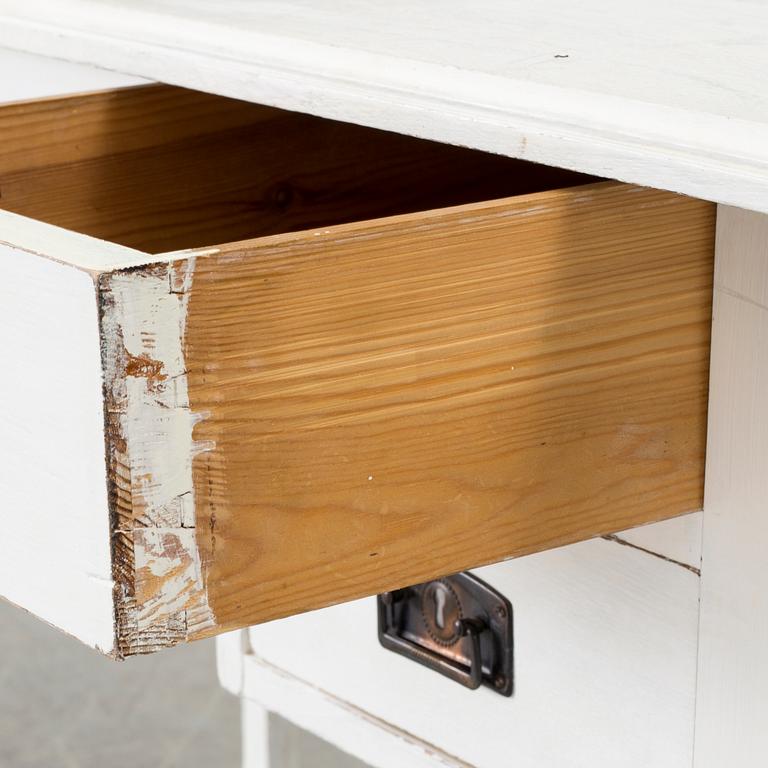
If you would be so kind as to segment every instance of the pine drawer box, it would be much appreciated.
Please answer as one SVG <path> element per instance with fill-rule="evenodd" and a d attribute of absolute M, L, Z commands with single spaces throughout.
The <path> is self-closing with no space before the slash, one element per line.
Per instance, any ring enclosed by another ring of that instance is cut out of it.
<path fill-rule="evenodd" d="M 122 657 L 364 596 L 449 573 L 701 509 L 715 206 L 668 192 L 608 182 L 496 156 L 167 86 L 146 86 L 0 107 L 0 335 L 4 351 L 0 391 L 0 427 L 6 447 L 0 477 L 5 515 L 0 557 L 0 586 L 5 596 L 105 652 Z"/>

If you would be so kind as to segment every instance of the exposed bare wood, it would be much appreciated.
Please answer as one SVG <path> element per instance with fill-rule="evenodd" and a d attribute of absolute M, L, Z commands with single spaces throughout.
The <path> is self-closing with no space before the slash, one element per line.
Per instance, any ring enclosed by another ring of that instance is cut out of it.
<path fill-rule="evenodd" d="M 577 183 L 587 177 L 497 156 L 167 86 L 156 85 L 6 106 L 0 112 L 0 204 L 7 210 L 149 252 L 174 250 L 529 192 Z"/>
<path fill-rule="evenodd" d="M 219 628 L 255 623 L 697 509 L 702 502 L 714 206 L 670 194 L 620 185 L 603 184 L 234 245 L 198 259 L 190 295 L 185 352 L 190 408 L 205 417 L 194 427 L 195 440 L 215 447 L 193 459 L 198 536 L 211 610 Z"/>

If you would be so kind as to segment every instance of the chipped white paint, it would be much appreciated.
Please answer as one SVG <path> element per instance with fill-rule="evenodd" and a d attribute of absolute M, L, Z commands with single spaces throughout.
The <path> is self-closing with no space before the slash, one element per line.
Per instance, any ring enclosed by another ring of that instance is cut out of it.
<path fill-rule="evenodd" d="M 164 516 L 173 509 L 181 517 L 181 510 L 188 502 L 183 497 L 192 494 L 192 431 L 195 419 L 189 408 L 182 341 L 185 328 L 186 296 L 172 292 L 167 269 L 162 269 L 159 274 L 149 271 L 116 272 L 104 278 L 113 301 L 104 318 L 104 330 L 109 352 L 105 359 L 107 381 L 111 384 L 113 400 L 124 403 L 125 410 L 120 419 L 131 460 L 131 476 L 134 491 L 152 515 Z"/>
<path fill-rule="evenodd" d="M 124 448 L 120 462 L 126 466 L 130 491 L 130 516 L 119 524 L 133 539 L 134 581 L 128 620 L 133 627 L 135 648 L 142 648 L 144 634 L 152 635 L 155 645 L 164 625 L 174 625 L 168 632 L 186 634 L 215 624 L 207 602 L 196 536 L 192 458 L 212 446 L 194 443 L 193 426 L 203 415 L 190 411 L 183 349 L 187 310 L 195 261 L 192 257 L 176 267 L 169 262 L 144 269 L 112 272 L 100 279 L 103 301 L 102 331 L 105 345 L 105 376 L 109 388 L 108 407 L 114 410 Z"/>
<path fill-rule="evenodd" d="M 134 530 L 134 550 L 136 574 L 136 592 L 141 620 L 155 624 L 168 614 L 177 614 L 185 611 L 190 604 L 200 603 L 199 592 L 204 588 L 197 549 L 195 529 L 173 528 L 148 528 Z"/>
<path fill-rule="evenodd" d="M 203 444 L 196 445 L 191 437 L 194 424 L 204 416 L 190 411 L 183 347 L 190 285 L 195 259 L 189 258 L 179 285 L 174 284 L 171 267 L 156 276 L 151 270 L 115 272 L 107 278 L 114 304 L 112 313 L 106 321 L 110 323 L 107 343 L 123 343 L 114 356 L 107 357 L 107 378 L 118 390 L 113 391 L 113 397 L 125 399 L 126 409 L 122 422 L 131 460 L 131 469 L 141 501 L 155 515 L 163 516 L 170 510 L 177 512 L 180 521 L 193 519 L 192 457 L 211 446 Z"/>

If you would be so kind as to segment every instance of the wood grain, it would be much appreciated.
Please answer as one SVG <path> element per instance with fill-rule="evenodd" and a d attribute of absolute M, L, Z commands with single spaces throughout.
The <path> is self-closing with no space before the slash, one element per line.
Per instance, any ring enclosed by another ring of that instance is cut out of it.
<path fill-rule="evenodd" d="M 79 96 L 8 105 L 0 111 L 0 204 L 4 209 L 147 252 L 175 250 L 554 188 L 584 181 L 581 175 L 496 156 L 168 86 L 151 85 Z"/>
<path fill-rule="evenodd" d="M 194 428 L 195 442 L 216 446 L 193 460 L 197 531 L 210 607 L 220 629 L 251 624 L 701 508 L 702 496 L 714 219 L 712 205 L 666 193 L 614 184 L 602 184 L 233 245 L 197 259 L 189 302 L 185 352 L 191 410 L 205 416 Z"/>

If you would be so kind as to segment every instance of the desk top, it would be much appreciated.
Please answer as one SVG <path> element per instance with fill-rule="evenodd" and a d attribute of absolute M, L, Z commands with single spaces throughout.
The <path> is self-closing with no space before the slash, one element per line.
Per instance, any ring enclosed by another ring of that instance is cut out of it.
<path fill-rule="evenodd" d="M 0 0 L 0 45 L 92 64 L 170 83 L 528 159 L 768 212 L 768 3 L 725 0 L 632 1 L 510 0 L 391 0 L 385 3 L 368 0 L 218 0 L 24 0 Z"/>

